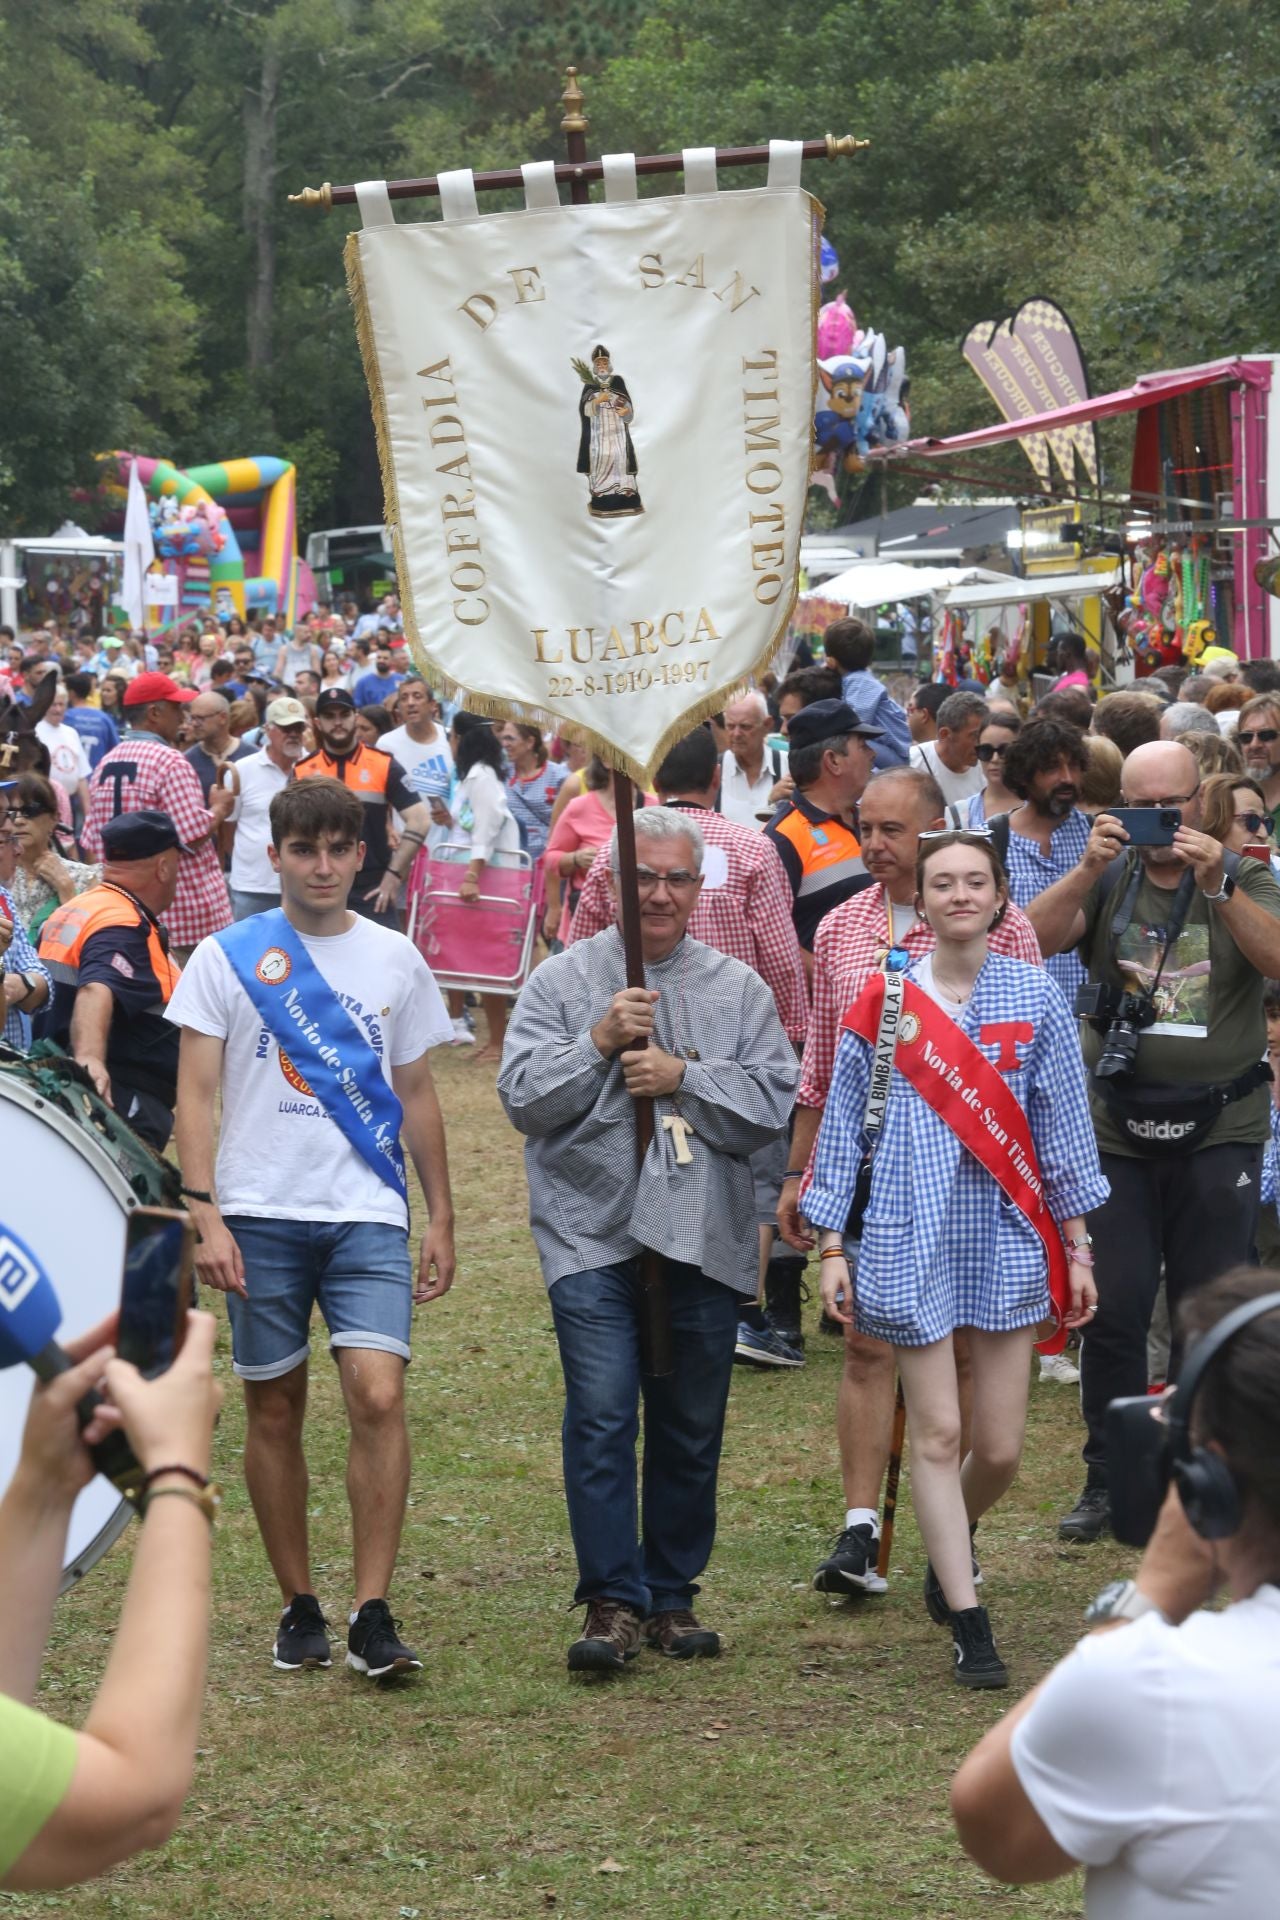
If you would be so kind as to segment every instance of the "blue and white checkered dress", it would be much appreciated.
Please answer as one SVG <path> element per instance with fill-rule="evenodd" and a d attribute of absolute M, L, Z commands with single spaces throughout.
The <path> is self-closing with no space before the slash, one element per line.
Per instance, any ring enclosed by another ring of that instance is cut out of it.
<path fill-rule="evenodd" d="M 1270 1137 L 1264 1148 L 1260 1180 L 1260 1204 L 1276 1208 L 1280 1198 L 1280 1110 L 1273 1100 L 1270 1105 Z"/>
<path fill-rule="evenodd" d="M 1050 1312 L 1044 1246 L 1030 1223 L 906 1079 L 895 1070 L 884 1128 L 876 1151 L 857 1267 L 854 1308 L 860 1332 L 902 1346 L 926 1346 L 965 1326 L 1003 1332 L 1035 1324 Z M 956 1024 L 995 1065 L 1001 1057 L 1000 1039 L 981 1040 L 982 1029 L 1010 1022 L 1029 1023 L 1034 1038 L 1016 1043 L 1020 1066 L 1003 1076 L 1028 1117 L 1050 1212 L 1056 1222 L 1086 1214 L 1107 1199 L 1110 1189 L 1100 1169 L 1077 1033 L 1065 1000 L 1045 971 L 1002 956 L 989 955 Z M 801 1211 L 816 1226 L 841 1230 L 848 1216 L 863 1148 L 863 1125 L 873 1048 L 858 1035 L 842 1033 L 832 1081 Z"/>

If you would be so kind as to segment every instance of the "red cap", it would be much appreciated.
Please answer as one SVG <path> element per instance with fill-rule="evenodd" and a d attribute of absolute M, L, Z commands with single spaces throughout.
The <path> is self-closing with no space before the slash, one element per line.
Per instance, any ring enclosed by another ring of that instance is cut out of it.
<path fill-rule="evenodd" d="M 136 676 L 127 684 L 122 703 L 126 708 L 142 706 L 156 702 L 170 702 L 185 703 L 197 698 L 197 689 L 181 686 L 166 674 L 148 671 Z"/>

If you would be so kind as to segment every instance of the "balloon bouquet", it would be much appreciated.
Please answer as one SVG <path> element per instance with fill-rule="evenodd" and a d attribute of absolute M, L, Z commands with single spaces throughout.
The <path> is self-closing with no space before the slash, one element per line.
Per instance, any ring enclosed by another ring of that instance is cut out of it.
<path fill-rule="evenodd" d="M 815 450 L 811 484 L 823 488 L 835 504 L 839 504 L 838 482 L 840 475 L 862 473 L 871 448 L 905 441 L 909 432 L 908 383 L 904 348 L 888 349 L 884 335 L 860 327 L 843 291 L 839 290 L 820 309 L 817 328 L 817 362 L 821 391 L 815 419 Z M 822 239 L 821 276 L 825 286 L 839 275 L 839 258 L 828 240 Z"/>

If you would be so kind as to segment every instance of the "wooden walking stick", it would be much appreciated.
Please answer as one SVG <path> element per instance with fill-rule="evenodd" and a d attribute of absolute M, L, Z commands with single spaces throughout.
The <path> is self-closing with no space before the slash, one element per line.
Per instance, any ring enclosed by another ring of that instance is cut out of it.
<path fill-rule="evenodd" d="M 902 1382 L 899 1376 L 897 1384 L 891 1447 L 886 1476 L 883 1514 L 876 1571 L 881 1578 L 887 1577 L 891 1557 L 898 1491 L 906 1431 L 906 1410 Z"/>

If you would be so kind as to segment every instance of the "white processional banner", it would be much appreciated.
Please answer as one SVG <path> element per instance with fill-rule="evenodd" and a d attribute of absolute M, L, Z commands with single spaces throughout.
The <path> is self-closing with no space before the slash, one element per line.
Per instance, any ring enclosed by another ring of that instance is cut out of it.
<path fill-rule="evenodd" d="M 606 204 L 560 208 L 548 166 L 525 168 L 530 204 L 522 212 L 478 215 L 470 174 L 443 176 L 444 220 L 396 226 L 382 182 L 358 188 L 365 226 L 347 241 L 347 266 L 374 410 L 407 631 L 424 671 L 460 687 L 480 710 L 574 723 L 637 778 L 648 779 L 672 742 L 766 662 L 784 634 L 794 596 L 812 441 L 816 261 L 822 210 L 798 185 L 799 151 L 787 186 L 719 194 L 704 157 L 686 154 L 689 179 L 712 189 L 637 201 L 630 155 L 606 160 Z"/>

